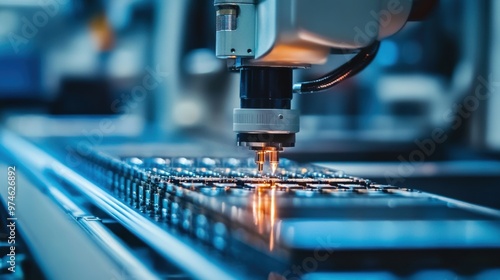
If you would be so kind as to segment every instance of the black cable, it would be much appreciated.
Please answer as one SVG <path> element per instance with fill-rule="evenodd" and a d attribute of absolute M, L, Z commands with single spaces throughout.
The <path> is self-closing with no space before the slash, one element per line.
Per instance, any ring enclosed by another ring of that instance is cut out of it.
<path fill-rule="evenodd" d="M 350 60 L 336 69 L 328 73 L 324 76 L 318 79 L 299 83 L 293 86 L 294 93 L 298 93 L 302 94 L 307 93 L 312 93 L 325 90 L 355 75 L 361 71 L 372 62 L 379 49 L 380 41 L 375 41 L 374 43 L 362 49 Z"/>

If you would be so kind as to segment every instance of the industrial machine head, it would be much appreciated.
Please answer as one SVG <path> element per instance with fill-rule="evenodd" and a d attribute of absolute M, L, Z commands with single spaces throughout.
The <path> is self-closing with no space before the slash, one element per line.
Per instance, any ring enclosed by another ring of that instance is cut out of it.
<path fill-rule="evenodd" d="M 298 0 L 294 1 L 280 0 L 215 0 L 216 14 L 216 57 L 227 59 L 229 69 L 241 71 L 240 98 L 242 107 L 234 110 L 233 130 L 237 133 L 237 144 L 255 150 L 258 169 L 261 172 L 268 154 L 273 173 L 279 163 L 278 152 L 295 145 L 295 133 L 299 132 L 299 111 L 291 109 L 292 93 L 309 93 L 324 90 L 358 73 L 372 61 L 378 50 L 380 40 L 397 32 L 409 19 L 421 19 L 437 1 L 397 0 L 376 0 L 372 1 L 358 0 Z M 308 68 L 313 64 L 324 64 L 333 48 L 343 53 L 357 53 L 351 60 L 339 68 L 316 80 L 293 85 L 292 68 Z"/>

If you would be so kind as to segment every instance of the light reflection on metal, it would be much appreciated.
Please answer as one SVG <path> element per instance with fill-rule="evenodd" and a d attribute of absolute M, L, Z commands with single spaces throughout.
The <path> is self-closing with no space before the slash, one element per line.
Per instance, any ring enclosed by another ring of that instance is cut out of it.
<path fill-rule="evenodd" d="M 279 152 L 276 150 L 271 150 L 269 151 L 268 152 L 270 165 L 271 167 L 272 175 L 274 176 L 276 170 L 277 170 L 279 163 Z"/>
<path fill-rule="evenodd" d="M 276 187 L 274 184 L 268 187 L 261 187 L 257 188 L 252 198 L 252 211 L 255 225 L 259 234 L 264 234 L 265 232 L 269 232 L 269 249 L 272 251 L 275 245 L 274 243 L 275 239 L 275 226 L 277 217 L 276 200 Z"/>
<path fill-rule="evenodd" d="M 257 191 L 252 197 L 253 197 L 252 206 L 252 211 L 254 219 L 255 226 L 256 224 L 257 226 L 259 222 L 258 219 L 258 211 L 259 207 L 257 203 L 257 198 L 256 198 L 258 194 L 257 195 Z"/>
<path fill-rule="evenodd" d="M 258 206 L 257 213 L 257 221 L 259 235 L 263 233 L 264 213 L 265 209 L 265 205 L 263 205 L 262 194 L 262 192 L 259 188 L 257 192 L 258 197 L 257 206 Z"/>
<path fill-rule="evenodd" d="M 270 224 L 271 228 L 269 245 L 269 249 L 272 251 L 274 248 L 274 240 L 275 240 L 274 236 L 274 232 L 276 215 L 276 200 L 275 202 L 276 196 L 276 188 L 274 184 L 270 193 L 271 198 L 270 213 Z"/>

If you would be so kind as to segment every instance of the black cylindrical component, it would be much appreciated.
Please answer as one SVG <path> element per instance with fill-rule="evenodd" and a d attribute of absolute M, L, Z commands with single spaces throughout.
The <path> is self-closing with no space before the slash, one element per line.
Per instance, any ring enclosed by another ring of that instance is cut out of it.
<path fill-rule="evenodd" d="M 292 77 L 292 68 L 274 67 L 248 67 L 241 69 L 240 94 L 241 104 L 241 108 L 279 109 L 291 109 L 293 75 Z"/>
<path fill-rule="evenodd" d="M 296 139 L 295 133 L 280 134 L 258 133 L 237 133 L 237 143 L 264 143 L 268 147 L 277 147 L 281 148 L 290 147 L 294 147 Z"/>

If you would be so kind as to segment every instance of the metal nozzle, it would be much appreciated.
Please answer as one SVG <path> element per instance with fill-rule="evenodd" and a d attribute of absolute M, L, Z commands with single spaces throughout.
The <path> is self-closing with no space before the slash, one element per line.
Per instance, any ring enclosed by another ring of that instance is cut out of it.
<path fill-rule="evenodd" d="M 269 161 L 271 168 L 272 175 L 274 175 L 278 167 L 279 161 L 279 152 L 276 150 L 272 150 L 268 152 L 269 154 Z"/>
<path fill-rule="evenodd" d="M 278 167 L 279 159 L 278 152 L 288 147 L 295 147 L 295 135 L 300 129 L 299 111 L 291 109 L 293 75 L 292 68 L 286 67 L 251 66 L 240 66 L 240 108 L 236 108 L 233 112 L 233 129 L 237 134 L 237 145 L 248 147 L 256 152 L 256 163 L 259 172 L 263 171 L 267 155 L 273 176 Z"/>
<path fill-rule="evenodd" d="M 279 151 L 276 149 L 261 149 L 254 151 L 256 152 L 255 159 L 255 164 L 256 162 L 258 172 L 262 172 L 263 171 L 266 159 L 266 155 L 268 157 L 271 169 L 272 174 L 273 176 L 278 167 L 279 163 Z"/>
<path fill-rule="evenodd" d="M 257 164 L 257 168 L 258 172 L 262 172 L 263 170 L 264 165 L 265 161 L 265 151 L 263 150 L 258 150 L 257 152 L 256 150 L 255 163 Z"/>

